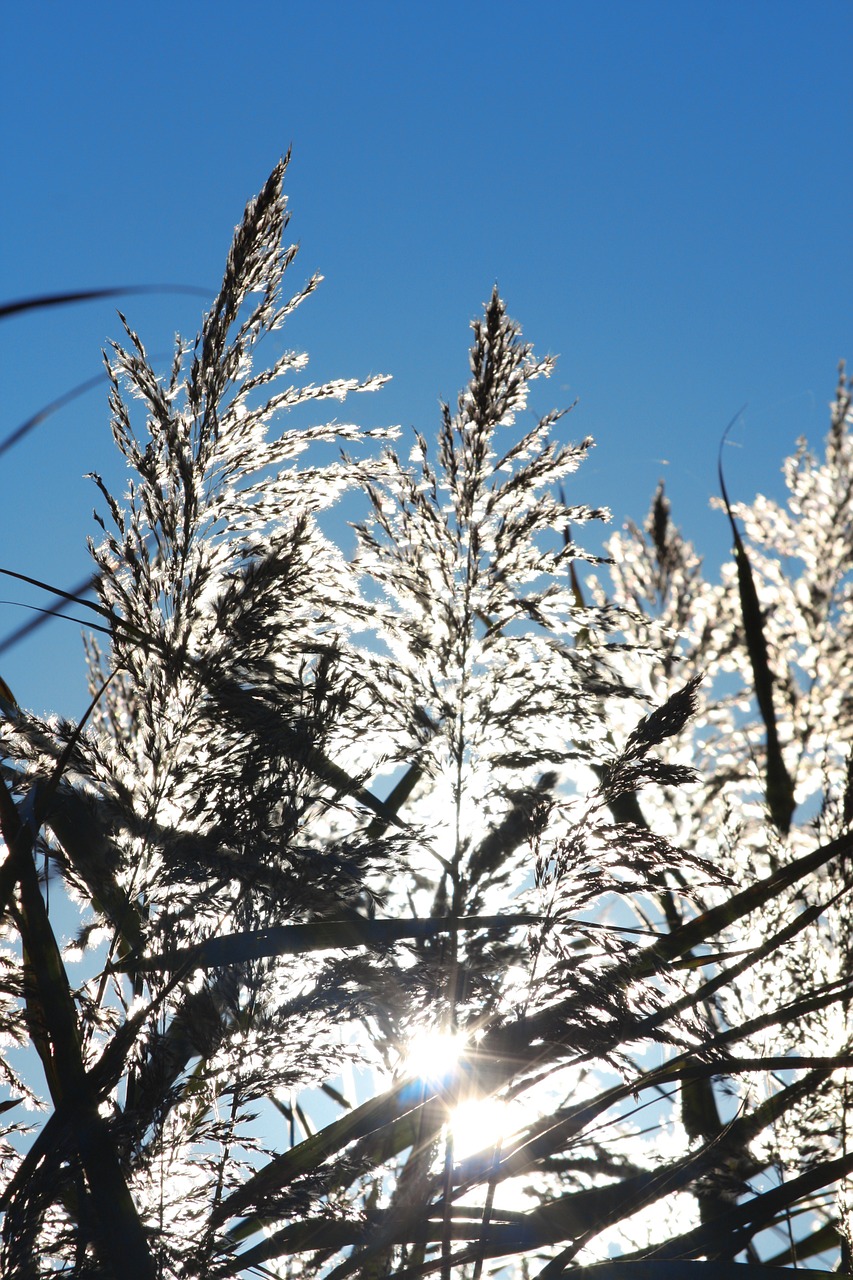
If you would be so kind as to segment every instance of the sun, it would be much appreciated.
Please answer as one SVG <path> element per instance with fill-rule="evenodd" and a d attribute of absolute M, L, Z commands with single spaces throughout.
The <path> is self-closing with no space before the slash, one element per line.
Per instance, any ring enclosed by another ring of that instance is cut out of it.
<path fill-rule="evenodd" d="M 430 1029 L 417 1031 L 407 1045 L 402 1064 L 403 1074 L 408 1078 L 421 1080 L 432 1087 L 449 1086 L 461 1072 L 468 1045 L 468 1038 L 462 1033 Z"/>
<path fill-rule="evenodd" d="M 471 1062 L 476 1050 L 465 1033 L 434 1030 L 420 1030 L 411 1038 L 403 1058 L 402 1069 L 405 1077 L 422 1082 L 438 1091 L 448 1103 L 447 1126 L 453 1141 L 454 1159 L 461 1160 L 501 1145 L 519 1126 L 518 1106 L 479 1092 Z"/>

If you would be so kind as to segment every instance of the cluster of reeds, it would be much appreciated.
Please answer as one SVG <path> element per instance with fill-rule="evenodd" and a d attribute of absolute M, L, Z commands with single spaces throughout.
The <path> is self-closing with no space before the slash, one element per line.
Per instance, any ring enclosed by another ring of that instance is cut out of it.
<path fill-rule="evenodd" d="M 443 407 L 437 443 L 310 417 L 319 402 L 378 387 L 383 379 L 307 384 L 304 357 L 287 350 L 259 369 L 255 351 L 315 289 L 316 277 L 288 300 L 284 161 L 248 207 L 230 250 L 223 284 L 193 345 L 180 345 L 164 378 L 129 325 L 108 359 L 112 432 L 132 477 L 121 496 L 96 477 L 103 510 L 88 611 L 92 707 L 82 724 L 38 720 L 1 687 L 0 1027 L 7 1045 L 33 1046 L 44 1082 L 3 1056 L 2 1274 L 140 1277 L 352 1276 L 625 1275 L 730 1275 L 729 1265 L 849 1264 L 847 1073 L 850 1065 L 853 646 L 853 460 L 849 386 L 841 375 L 824 458 L 800 450 L 787 466 L 790 503 L 732 507 L 720 477 L 735 559 L 712 584 L 658 491 L 645 529 L 625 527 L 603 560 L 581 547 L 584 526 L 608 513 L 565 497 L 592 442 L 561 443 L 563 413 L 530 419 L 531 383 L 548 376 L 495 292 L 474 324 L 470 379 L 455 408 Z M 44 883 L 59 880 L 81 923 L 72 947 L 60 946 Z M 343 498 L 357 504 L 356 553 L 346 555 L 336 513 Z"/>

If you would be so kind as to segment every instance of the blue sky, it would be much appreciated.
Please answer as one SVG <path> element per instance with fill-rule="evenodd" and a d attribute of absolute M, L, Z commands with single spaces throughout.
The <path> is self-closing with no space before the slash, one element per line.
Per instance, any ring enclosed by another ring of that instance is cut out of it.
<path fill-rule="evenodd" d="M 599 445 L 577 478 L 573 497 L 641 519 L 659 477 L 664 476 L 680 523 L 714 564 L 728 547 L 724 522 L 710 507 L 720 435 L 735 411 L 748 404 L 725 464 L 733 498 L 779 490 L 779 465 L 799 434 L 822 440 L 839 357 L 853 358 L 849 162 L 853 115 L 849 70 L 853 9 L 847 0 L 712 2 L 484 3 L 231 3 L 61 4 L 33 1 L 4 8 L 0 23 L 3 113 L 0 298 L 121 283 L 186 282 L 215 290 L 241 209 L 291 142 L 291 233 L 302 244 L 294 281 L 322 270 L 326 283 L 296 318 L 286 343 L 310 351 L 313 378 L 389 372 L 395 379 L 380 395 L 353 400 L 347 414 L 369 426 L 391 422 L 435 432 L 438 397 L 453 398 L 467 376 L 468 324 L 496 282 L 535 350 L 560 354 L 557 376 L 540 392 L 540 410 L 581 398 L 565 427 L 572 439 L 592 433 Z M 104 391 L 95 390 L 0 457 L 0 564 L 66 586 L 84 578 L 96 493 L 83 474 L 96 469 L 122 487 L 108 428 Z M 101 346 L 119 330 L 112 302 L 34 314 L 0 322 L 0 441 L 46 402 L 98 372 Z M 0 657 L 0 672 L 26 706 L 78 716 L 85 704 L 81 645 L 76 627 L 55 621 L 30 642 Z M 174 332 L 195 333 L 203 301 L 174 296 L 125 299 L 121 304 L 151 350 L 167 352 Z M 0 639 L 26 619 L 21 610 L 0 604 Z M 6 582 L 2 599 L 35 598 Z"/>

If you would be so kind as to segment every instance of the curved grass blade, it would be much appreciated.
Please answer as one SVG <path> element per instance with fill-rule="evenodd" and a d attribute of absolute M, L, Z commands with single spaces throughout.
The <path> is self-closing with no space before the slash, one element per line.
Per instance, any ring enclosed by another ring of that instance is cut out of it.
<path fill-rule="evenodd" d="M 732 531 L 740 601 L 747 650 L 752 671 L 755 694 L 766 732 L 766 798 L 772 821 L 782 835 L 787 835 L 795 806 L 793 784 L 784 761 L 779 741 L 773 698 L 773 675 L 770 667 L 762 613 L 749 559 L 732 511 L 723 475 L 722 450 L 730 431 L 744 410 L 740 410 L 727 426 L 722 438 L 718 458 L 718 475 L 722 498 Z"/>
<path fill-rule="evenodd" d="M 173 969 L 177 966 L 192 968 L 212 968 L 285 954 L 301 954 L 308 951 L 344 949 L 363 946 L 382 947 L 405 939 L 423 939 L 450 932 L 484 930 L 501 932 L 538 923 L 540 916 L 517 915 L 391 920 L 374 920 L 357 917 L 345 920 L 329 921 L 322 920 L 306 924 L 286 925 L 210 938 L 193 948 L 183 949 L 170 954 L 147 957 L 130 956 L 113 966 L 117 971 L 154 972 Z"/>
<path fill-rule="evenodd" d="M 75 304 L 102 299 L 134 295 L 157 294 L 181 294 L 210 298 L 214 291 L 191 285 L 171 284 L 153 284 L 149 285 L 128 285 L 31 296 L 0 303 L 0 319 L 23 313 L 27 311 Z"/>
<path fill-rule="evenodd" d="M 221 1224 L 240 1214 L 259 1200 L 287 1185 L 302 1174 L 312 1173 L 332 1155 L 355 1140 L 392 1124 L 408 1113 L 427 1104 L 435 1098 L 437 1092 L 424 1088 L 423 1083 L 406 1081 L 360 1105 L 296 1146 L 274 1157 L 231 1194 L 213 1213 L 213 1222 Z"/>
<path fill-rule="evenodd" d="M 74 400 L 109 381 L 109 374 L 103 371 L 76 385 L 38 410 L 17 427 L 0 444 L 0 457 L 33 430 Z"/>
<path fill-rule="evenodd" d="M 56 610 L 37 608 L 33 606 L 25 606 L 32 609 L 36 616 L 30 619 L 8 635 L 0 643 L 0 656 L 20 643 L 51 618 L 56 617 L 74 621 L 79 621 Z M 55 593 L 58 599 L 72 600 L 83 604 L 83 596 L 93 589 L 97 581 L 97 577 L 89 577 L 76 587 L 68 591 L 59 591 Z"/>
<path fill-rule="evenodd" d="M 839 1221 L 835 1219 L 817 1227 L 807 1236 L 797 1240 L 784 1250 L 767 1260 L 767 1265 L 775 1267 L 797 1267 L 801 1259 L 813 1257 L 823 1252 L 833 1252 L 838 1249 L 842 1234 Z M 791 1217 L 799 1216 L 795 1211 Z M 813 1274 L 805 1271 L 806 1276 Z M 801 1212 L 809 1212 L 806 1208 Z"/>
<path fill-rule="evenodd" d="M 111 623 L 118 623 L 125 624 L 102 605 L 82 599 L 81 588 L 70 591 L 58 588 L 38 579 L 25 574 L 0 567 L 0 575 L 12 578 L 21 581 L 45 591 L 54 596 L 71 602 L 80 604 L 97 613 Z M 87 579 L 87 584 L 91 585 L 94 579 Z M 102 631 L 106 628 L 96 627 L 95 629 Z"/>
<path fill-rule="evenodd" d="M 54 413 L 105 381 L 106 375 L 101 373 L 78 384 L 43 407 L 39 411 L 28 418 L 0 443 L 0 457 Z"/>
<path fill-rule="evenodd" d="M 704 1254 L 729 1259 L 744 1250 L 755 1235 L 777 1224 L 784 1227 L 788 1210 L 813 1192 L 827 1188 L 853 1172 L 853 1154 L 849 1154 L 824 1162 L 783 1184 L 756 1194 L 745 1202 L 728 1206 L 726 1213 L 680 1236 L 674 1237 L 656 1249 L 659 1258 L 700 1257 Z"/>
<path fill-rule="evenodd" d="M 237 683 L 211 674 L 202 660 L 167 652 L 160 640 L 146 634 L 99 603 L 83 599 L 80 595 L 62 590 L 29 575 L 0 567 L 0 574 L 27 583 L 60 598 L 79 604 L 97 614 L 109 623 L 109 628 L 93 623 L 81 624 L 112 637 L 116 631 L 135 644 L 149 647 L 173 660 L 177 657 L 181 665 L 211 690 L 227 701 L 231 709 L 239 714 L 249 714 L 257 711 L 257 701 L 252 693 Z M 280 744 L 291 751 L 324 783 L 340 793 L 349 795 L 387 823 L 404 830 L 406 824 L 358 780 L 278 719 L 272 729 Z"/>
<path fill-rule="evenodd" d="M 672 932 L 658 935 L 657 941 L 613 968 L 608 979 L 613 985 L 625 989 L 634 982 L 652 976 L 714 937 L 718 932 L 755 911 L 788 888 L 801 881 L 835 858 L 849 854 L 853 849 L 853 832 L 849 832 L 803 855 L 732 896 L 724 902 L 687 921 Z M 523 1035 L 524 1044 L 547 1043 L 555 1028 L 561 1025 L 563 1006 L 558 1003 L 543 1011 L 528 1015 L 524 1023 L 498 1030 L 489 1042 L 490 1051 L 499 1051 L 500 1041 L 506 1039 L 506 1052 L 511 1056 L 519 1053 L 519 1037 Z M 537 1050 L 541 1061 L 545 1051 Z M 571 998 L 565 1003 L 571 1009 Z"/>
<path fill-rule="evenodd" d="M 791 1271 L 777 1266 L 711 1261 L 682 1260 L 666 1261 L 636 1259 L 628 1262 L 619 1260 L 571 1268 L 571 1280 L 790 1280 Z M 837 1272 L 797 1269 L 797 1280 L 851 1280 Z M 551 1274 L 567 1274 L 564 1269 Z"/>

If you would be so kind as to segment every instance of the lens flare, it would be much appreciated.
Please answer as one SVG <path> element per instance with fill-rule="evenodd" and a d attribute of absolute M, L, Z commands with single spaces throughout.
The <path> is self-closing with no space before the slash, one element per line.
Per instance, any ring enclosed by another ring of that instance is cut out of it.
<path fill-rule="evenodd" d="M 517 1131 L 523 1123 L 523 1110 L 517 1102 L 509 1103 L 480 1093 L 477 1089 L 470 1059 L 472 1048 L 467 1035 L 430 1030 L 416 1033 L 407 1047 L 402 1066 L 404 1077 L 420 1081 L 438 1090 L 448 1104 L 447 1125 L 453 1139 L 454 1159 L 461 1160 L 492 1150 Z"/>
<path fill-rule="evenodd" d="M 406 1077 L 418 1079 L 435 1086 L 448 1082 L 458 1071 L 467 1047 L 467 1038 L 464 1034 L 430 1030 L 417 1032 L 409 1043 L 403 1061 L 403 1072 Z"/>
<path fill-rule="evenodd" d="M 498 1099 L 487 1097 L 472 1097 L 455 1106 L 450 1113 L 448 1123 L 453 1140 L 454 1160 L 466 1160 L 470 1157 L 498 1147 L 515 1129 L 512 1106 Z"/>

